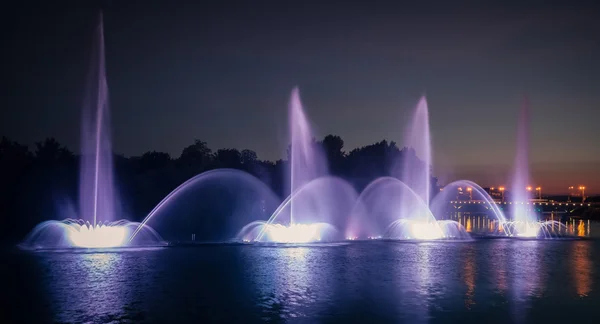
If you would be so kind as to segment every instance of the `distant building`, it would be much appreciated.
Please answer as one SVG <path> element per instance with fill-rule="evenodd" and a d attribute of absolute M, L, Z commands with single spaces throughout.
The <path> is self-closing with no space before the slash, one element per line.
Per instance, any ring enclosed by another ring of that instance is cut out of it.
<path fill-rule="evenodd" d="M 503 191 L 502 191 L 498 188 L 492 187 L 490 188 L 483 188 L 490 196 L 492 199 L 500 201 L 503 199 Z"/>

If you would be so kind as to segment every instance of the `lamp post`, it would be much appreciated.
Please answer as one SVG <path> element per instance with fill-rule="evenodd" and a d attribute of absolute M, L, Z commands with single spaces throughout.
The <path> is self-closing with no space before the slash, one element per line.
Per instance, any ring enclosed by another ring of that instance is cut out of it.
<path fill-rule="evenodd" d="M 538 195 L 538 199 L 540 199 L 541 201 L 542 197 L 541 188 L 539 185 L 537 188 L 536 186 L 536 191 Z"/>
<path fill-rule="evenodd" d="M 567 202 L 571 202 L 571 197 L 573 193 L 574 192 L 572 192 L 574 188 L 573 186 L 569 186 L 568 188 L 569 192 L 568 194 L 568 198 Z"/>
<path fill-rule="evenodd" d="M 469 194 L 469 200 L 472 200 L 472 189 L 471 187 L 467 187 L 467 190 Z"/>
<path fill-rule="evenodd" d="M 581 190 L 582 202 L 583 204 L 585 201 L 585 186 L 581 186 L 580 185 L 579 190 Z"/>
<path fill-rule="evenodd" d="M 527 190 L 529 194 L 528 195 L 527 200 L 528 202 L 531 197 L 532 186 L 531 188 L 531 186 L 527 186 L 526 189 Z"/>
<path fill-rule="evenodd" d="M 498 189 L 501 193 L 501 199 L 503 203 L 504 201 L 504 194 L 505 188 L 502 186 L 501 185 Z"/>

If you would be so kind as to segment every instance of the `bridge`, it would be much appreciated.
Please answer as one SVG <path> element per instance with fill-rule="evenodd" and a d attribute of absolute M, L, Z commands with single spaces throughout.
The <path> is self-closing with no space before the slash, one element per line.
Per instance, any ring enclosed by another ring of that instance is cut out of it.
<path fill-rule="evenodd" d="M 514 205 L 529 205 L 541 213 L 550 213 L 561 214 L 580 215 L 589 210 L 600 209 L 600 202 L 591 202 L 587 203 L 575 202 L 561 202 L 536 199 L 525 202 L 519 201 L 503 201 L 495 200 L 491 201 L 479 200 L 457 200 L 449 201 L 449 204 L 455 209 L 459 209 L 463 212 L 484 212 L 494 204 L 498 206 L 502 211 L 509 210 Z"/>

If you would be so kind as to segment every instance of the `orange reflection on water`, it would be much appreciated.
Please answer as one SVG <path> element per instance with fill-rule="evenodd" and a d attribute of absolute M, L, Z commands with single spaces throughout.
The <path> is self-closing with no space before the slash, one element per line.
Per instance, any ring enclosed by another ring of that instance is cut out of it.
<path fill-rule="evenodd" d="M 472 231 L 472 227 L 471 218 L 469 218 L 471 217 L 467 218 L 466 226 L 466 230 L 467 232 L 471 232 Z"/>
<path fill-rule="evenodd" d="M 590 247 L 589 242 L 574 242 L 572 254 L 572 260 L 571 264 L 574 278 L 574 282 L 577 294 L 581 297 L 586 297 L 590 293 L 592 285 L 592 264 L 590 256 Z"/>
<path fill-rule="evenodd" d="M 587 225 L 587 236 L 590 236 L 590 232 L 591 228 L 590 224 L 590 220 L 588 218 Z"/>
<path fill-rule="evenodd" d="M 585 224 L 583 220 L 580 220 L 579 224 L 577 228 L 577 235 L 580 236 L 586 236 L 586 233 Z"/>
<path fill-rule="evenodd" d="M 476 271 L 476 267 L 474 257 L 474 251 L 468 251 L 463 270 L 463 277 L 467 290 L 465 294 L 465 307 L 470 310 L 475 303 L 474 299 L 475 291 Z"/>

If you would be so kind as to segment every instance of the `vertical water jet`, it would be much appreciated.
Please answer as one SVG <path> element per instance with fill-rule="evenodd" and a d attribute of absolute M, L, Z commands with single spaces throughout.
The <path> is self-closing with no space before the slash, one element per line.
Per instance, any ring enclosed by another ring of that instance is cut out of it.
<path fill-rule="evenodd" d="M 511 192 L 512 200 L 518 204 L 513 204 L 512 216 L 514 221 L 521 222 L 527 222 L 536 221 L 537 219 L 528 206 L 529 196 L 528 186 L 530 185 L 529 156 L 529 99 L 525 97 L 522 103 L 518 121 L 517 136 L 515 162 L 514 166 Z"/>
<path fill-rule="evenodd" d="M 114 186 L 110 120 L 110 115 L 106 74 L 103 19 L 102 13 L 99 13 L 95 33 L 95 39 L 92 48 L 92 59 L 88 76 L 88 84 L 82 111 L 81 136 L 81 151 L 79 197 L 79 207 L 80 217 L 90 220 L 94 228 L 100 220 L 104 222 L 115 220 L 116 194 Z"/>

